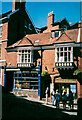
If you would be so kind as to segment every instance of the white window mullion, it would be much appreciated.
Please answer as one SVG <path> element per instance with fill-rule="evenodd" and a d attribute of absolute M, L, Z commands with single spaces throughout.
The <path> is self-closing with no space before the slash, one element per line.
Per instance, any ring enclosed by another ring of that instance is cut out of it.
<path fill-rule="evenodd" d="M 24 51 L 24 64 L 25 62 L 25 49 Z"/>
<path fill-rule="evenodd" d="M 28 49 L 27 51 L 27 64 L 28 62 Z"/>
<path fill-rule="evenodd" d="M 21 52 L 20 55 L 21 53 L 20 58 L 20 63 L 22 63 L 22 50 Z"/>
<path fill-rule="evenodd" d="M 71 62 L 73 62 L 73 47 L 71 47 Z"/>

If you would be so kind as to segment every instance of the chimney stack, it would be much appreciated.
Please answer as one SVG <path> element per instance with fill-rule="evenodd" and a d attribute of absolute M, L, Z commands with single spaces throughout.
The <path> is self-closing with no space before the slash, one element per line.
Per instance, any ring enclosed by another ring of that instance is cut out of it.
<path fill-rule="evenodd" d="M 49 13 L 48 12 L 47 21 L 47 28 L 50 29 L 51 29 L 52 25 L 54 22 L 54 16 L 53 11 Z"/>
<path fill-rule="evenodd" d="M 24 11 L 25 7 L 25 0 L 13 0 L 12 8 L 12 12 L 19 8 L 19 9 L 23 9 Z"/>

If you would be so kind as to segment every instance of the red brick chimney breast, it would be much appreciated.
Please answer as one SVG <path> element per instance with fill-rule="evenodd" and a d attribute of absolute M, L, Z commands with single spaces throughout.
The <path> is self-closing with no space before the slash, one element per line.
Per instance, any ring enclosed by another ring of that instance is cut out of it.
<path fill-rule="evenodd" d="M 54 23 L 54 16 L 53 11 L 49 13 L 48 12 L 47 21 L 47 28 L 50 29 L 51 28 L 53 23 Z"/>

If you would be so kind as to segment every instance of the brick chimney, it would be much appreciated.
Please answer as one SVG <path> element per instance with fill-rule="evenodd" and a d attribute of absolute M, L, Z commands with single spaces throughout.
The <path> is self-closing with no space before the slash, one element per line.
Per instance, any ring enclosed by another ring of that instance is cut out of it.
<path fill-rule="evenodd" d="M 15 0 L 13 0 L 12 11 L 12 12 L 15 11 Z"/>
<path fill-rule="evenodd" d="M 12 8 L 12 12 L 19 8 L 21 9 L 25 9 L 25 0 L 13 0 Z"/>
<path fill-rule="evenodd" d="M 48 12 L 47 21 L 47 28 L 50 29 L 51 29 L 52 25 L 54 22 L 54 16 L 53 11 L 49 13 Z"/>

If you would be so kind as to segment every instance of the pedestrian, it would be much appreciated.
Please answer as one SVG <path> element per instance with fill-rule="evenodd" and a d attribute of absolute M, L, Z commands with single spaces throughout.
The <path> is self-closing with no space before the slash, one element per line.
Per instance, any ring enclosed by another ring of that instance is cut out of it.
<path fill-rule="evenodd" d="M 66 108 L 66 104 L 67 100 L 66 91 L 64 91 L 62 96 L 63 108 Z"/>
<path fill-rule="evenodd" d="M 55 105 L 55 94 L 54 87 L 51 93 L 52 97 L 52 105 Z"/>
<path fill-rule="evenodd" d="M 72 91 L 69 91 L 69 106 L 71 110 L 71 106 L 73 110 L 73 95 Z"/>
<path fill-rule="evenodd" d="M 56 93 L 56 106 L 59 107 L 59 106 L 60 94 L 57 88 Z"/>
<path fill-rule="evenodd" d="M 47 87 L 45 92 L 46 94 L 46 105 L 48 102 L 48 98 L 49 88 Z"/>

